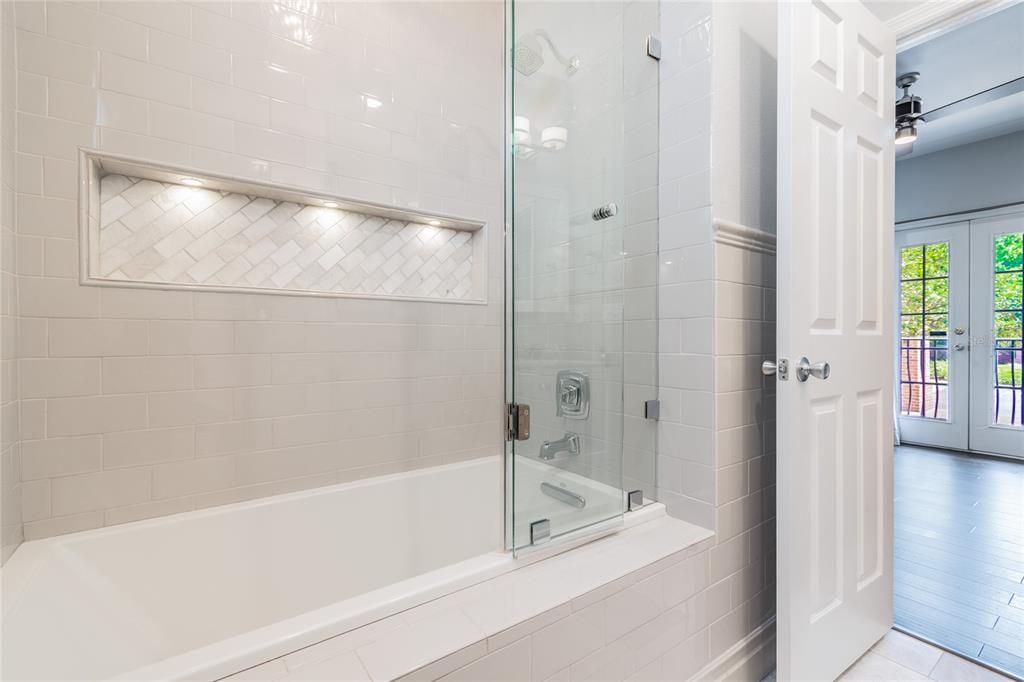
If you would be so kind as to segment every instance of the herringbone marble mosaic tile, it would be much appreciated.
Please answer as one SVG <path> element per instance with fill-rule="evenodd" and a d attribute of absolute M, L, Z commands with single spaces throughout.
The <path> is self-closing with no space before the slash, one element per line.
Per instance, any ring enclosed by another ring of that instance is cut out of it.
<path fill-rule="evenodd" d="M 472 295 L 473 233 L 347 211 L 112 174 L 102 177 L 99 240 L 99 271 L 92 274 L 108 280 L 321 292 L 403 296 L 460 300 Z"/>

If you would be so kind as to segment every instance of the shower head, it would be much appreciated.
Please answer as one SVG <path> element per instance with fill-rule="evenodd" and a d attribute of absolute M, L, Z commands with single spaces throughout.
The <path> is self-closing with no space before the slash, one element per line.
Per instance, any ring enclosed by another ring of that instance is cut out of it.
<path fill-rule="evenodd" d="M 556 48 L 547 32 L 542 29 L 538 29 L 530 33 L 523 35 L 516 41 L 513 61 L 515 69 L 526 76 L 531 76 L 540 69 L 544 62 L 543 49 L 540 38 L 546 42 L 556 60 L 565 67 L 567 75 L 571 76 L 576 73 L 580 65 L 579 57 L 575 55 L 567 59 Z"/>
<path fill-rule="evenodd" d="M 530 33 L 521 37 L 516 41 L 514 55 L 514 65 L 516 70 L 526 76 L 530 76 L 541 68 L 544 62 L 541 52 L 542 48 L 539 42 L 535 36 Z"/>

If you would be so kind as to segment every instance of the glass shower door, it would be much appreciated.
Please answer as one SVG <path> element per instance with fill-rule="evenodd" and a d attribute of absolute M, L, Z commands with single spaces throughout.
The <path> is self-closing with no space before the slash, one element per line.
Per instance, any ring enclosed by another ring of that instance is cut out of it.
<path fill-rule="evenodd" d="M 509 8 L 510 89 L 509 232 L 508 284 L 510 329 L 507 377 L 510 402 L 530 405 L 530 436 L 511 442 L 508 471 L 508 543 L 513 550 L 621 522 L 624 509 L 623 474 L 624 388 L 624 332 L 627 315 L 625 275 L 628 256 L 625 245 L 627 223 L 625 173 L 627 162 L 624 108 L 634 95 L 625 85 L 630 65 L 622 49 L 627 4 L 612 2 L 515 2 Z M 645 3 L 655 10 L 635 17 L 657 25 L 657 3 Z M 649 59 L 638 43 L 634 60 Z M 656 96 L 653 111 L 656 155 Z M 657 88 L 656 63 L 638 65 L 653 68 Z"/>

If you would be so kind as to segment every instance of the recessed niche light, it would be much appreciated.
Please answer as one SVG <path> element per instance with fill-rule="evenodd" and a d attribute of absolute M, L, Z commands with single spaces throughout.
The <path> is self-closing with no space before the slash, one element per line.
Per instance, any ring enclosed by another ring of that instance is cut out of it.
<path fill-rule="evenodd" d="M 438 226 L 440 225 L 440 221 L 436 220 L 430 220 L 429 219 L 428 224 L 432 226 Z"/>
<path fill-rule="evenodd" d="M 322 206 L 329 208 L 338 208 L 339 206 L 340 205 L 336 202 L 332 201 L 324 201 Z"/>
<path fill-rule="evenodd" d="M 383 102 L 373 97 L 369 96 L 365 96 L 364 98 L 367 107 L 373 109 L 381 107 L 383 104 Z"/>
<path fill-rule="evenodd" d="M 182 184 L 193 187 L 198 187 L 203 185 L 202 181 L 196 178 L 190 177 L 185 177 L 180 180 Z"/>

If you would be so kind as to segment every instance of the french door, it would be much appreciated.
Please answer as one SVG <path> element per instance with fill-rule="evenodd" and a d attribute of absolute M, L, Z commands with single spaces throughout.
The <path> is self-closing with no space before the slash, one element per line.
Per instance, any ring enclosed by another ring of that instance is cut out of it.
<path fill-rule="evenodd" d="M 903 231 L 897 234 L 900 327 L 898 359 L 900 436 L 904 442 L 964 450 L 968 449 L 969 415 L 969 322 L 970 242 L 966 223 Z"/>
<path fill-rule="evenodd" d="M 1021 254 L 1024 231 L 1024 213 L 901 231 L 897 235 L 900 337 L 898 352 L 897 396 L 901 438 L 905 442 L 1024 458 L 1024 398 L 1022 308 L 1024 293 Z"/>
<path fill-rule="evenodd" d="M 1024 331 L 1022 327 L 1022 312 L 1024 296 L 1024 268 L 1022 264 L 1022 243 L 1024 239 L 1024 213 L 971 222 L 971 313 L 972 323 L 971 346 L 971 394 L 969 447 L 973 450 L 1024 458 L 1024 382 L 1022 356 L 1024 352 Z"/>

